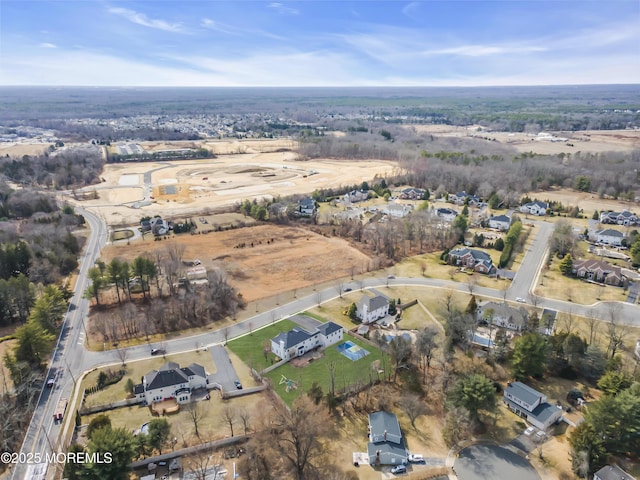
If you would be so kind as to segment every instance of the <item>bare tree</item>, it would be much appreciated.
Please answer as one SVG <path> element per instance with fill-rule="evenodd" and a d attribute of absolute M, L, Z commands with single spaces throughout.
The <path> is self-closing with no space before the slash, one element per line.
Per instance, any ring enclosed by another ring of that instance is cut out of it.
<path fill-rule="evenodd" d="M 613 321 L 607 324 L 607 333 L 609 341 L 607 349 L 607 353 L 610 354 L 610 358 L 614 358 L 618 350 L 624 346 L 624 341 L 628 333 L 628 327 L 623 325 L 618 325 Z"/>
<path fill-rule="evenodd" d="M 185 457 L 184 468 L 186 471 L 192 474 L 195 480 L 207 480 L 212 478 L 217 479 L 219 473 L 223 471 L 222 458 L 220 454 L 213 454 L 209 451 L 204 450 L 189 455 Z"/>
<path fill-rule="evenodd" d="M 477 279 L 474 274 L 470 274 L 472 275 L 468 275 L 468 276 L 465 283 L 468 291 L 470 295 L 474 295 L 473 294 L 477 286 Z"/>
<path fill-rule="evenodd" d="M 342 298 L 342 296 L 344 289 L 344 282 L 342 281 L 338 281 L 334 288 L 335 288 L 337 293 L 338 293 L 340 298 Z"/>
<path fill-rule="evenodd" d="M 316 460 L 321 458 L 327 446 L 325 440 L 331 435 L 331 426 L 325 410 L 318 406 L 305 394 L 294 401 L 290 410 L 277 403 L 271 420 L 272 431 L 277 433 L 271 437 L 271 442 L 275 450 L 279 452 L 283 460 L 296 480 L 305 480 L 312 477 L 317 470 Z"/>
<path fill-rule="evenodd" d="M 321 291 L 316 291 L 314 295 L 316 303 L 316 305 L 319 307 L 321 305 L 322 301 L 322 296 Z"/>
<path fill-rule="evenodd" d="M 589 329 L 589 340 L 588 342 L 590 346 L 596 340 L 600 321 L 596 317 L 594 313 L 590 310 L 586 319 L 587 325 Z"/>
<path fill-rule="evenodd" d="M 230 432 L 231 437 L 234 437 L 234 431 L 233 427 L 236 420 L 237 413 L 235 409 L 229 405 L 225 405 L 222 410 L 221 415 L 221 420 L 229 426 Z"/>
<path fill-rule="evenodd" d="M 204 410 L 201 408 L 199 402 L 193 402 L 189 404 L 185 407 L 189 417 L 192 421 L 194 425 L 195 433 L 198 438 L 200 438 L 199 426 L 202 419 L 204 418 L 205 414 Z"/>
<path fill-rule="evenodd" d="M 426 405 L 422 399 L 417 395 L 408 393 L 404 395 L 400 400 L 400 405 L 409 418 L 412 426 L 417 432 L 415 422 L 417 418 L 427 413 Z"/>
<path fill-rule="evenodd" d="M 417 354 L 421 361 L 423 373 L 423 383 L 426 383 L 428 373 L 434 354 L 438 347 L 437 338 L 439 334 L 438 330 L 434 327 L 430 326 L 418 332 L 415 344 L 415 349 Z"/>
<path fill-rule="evenodd" d="M 573 328 L 575 320 L 575 318 L 573 314 L 572 309 L 568 309 L 570 310 L 565 314 L 564 319 L 564 324 L 567 333 L 572 333 Z"/>
<path fill-rule="evenodd" d="M 451 289 L 448 289 L 445 294 L 442 298 L 442 300 L 445 306 L 447 312 L 450 313 L 452 310 L 454 305 L 453 298 L 455 294 L 455 291 Z"/>
<path fill-rule="evenodd" d="M 118 348 L 117 347 L 116 352 L 122 364 L 122 368 L 126 366 L 126 361 L 128 357 L 128 350 L 124 348 Z"/>
<path fill-rule="evenodd" d="M 537 308 L 541 300 L 539 296 L 533 293 L 529 294 L 529 300 L 531 304 L 532 304 L 534 308 Z"/>
<path fill-rule="evenodd" d="M 248 435 L 250 430 L 251 415 L 249 410 L 245 407 L 241 407 L 238 411 L 238 416 L 243 426 L 245 436 L 246 435 Z"/>

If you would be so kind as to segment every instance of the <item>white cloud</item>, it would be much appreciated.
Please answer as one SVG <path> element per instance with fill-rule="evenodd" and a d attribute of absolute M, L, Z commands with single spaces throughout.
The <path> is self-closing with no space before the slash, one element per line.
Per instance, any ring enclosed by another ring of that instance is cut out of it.
<path fill-rule="evenodd" d="M 277 12 L 281 14 L 292 15 L 297 15 L 300 13 L 299 10 L 294 8 L 288 7 L 281 3 L 277 2 L 273 2 L 268 5 L 268 7 L 273 9 L 277 11 Z"/>
<path fill-rule="evenodd" d="M 543 52 L 547 50 L 547 47 L 531 46 L 526 45 L 520 46 L 501 46 L 479 45 L 459 45 L 461 46 L 446 48 L 421 51 L 420 54 L 424 56 L 441 55 L 454 55 L 472 57 L 479 57 L 492 55 L 513 54 L 520 54 L 536 52 Z"/>
<path fill-rule="evenodd" d="M 164 20 L 158 19 L 152 19 L 141 13 L 129 9 L 117 7 L 108 8 L 109 13 L 118 15 L 133 23 L 147 27 L 175 33 L 183 33 L 183 26 L 179 23 L 170 23 Z"/>
<path fill-rule="evenodd" d="M 54 49 L 58 47 L 54 44 L 48 42 L 44 42 L 38 45 L 42 48 Z"/>
<path fill-rule="evenodd" d="M 413 1 L 404 6 L 401 11 L 405 16 L 407 16 L 411 17 L 415 11 L 416 11 L 420 8 L 421 4 L 421 2 Z"/>

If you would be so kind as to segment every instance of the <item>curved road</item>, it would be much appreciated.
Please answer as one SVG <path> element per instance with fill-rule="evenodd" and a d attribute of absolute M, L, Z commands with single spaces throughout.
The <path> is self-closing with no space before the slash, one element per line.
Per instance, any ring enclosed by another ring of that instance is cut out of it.
<path fill-rule="evenodd" d="M 89 301 L 81 297 L 89 284 L 88 271 L 94 264 L 107 240 L 107 228 L 97 216 L 85 210 L 78 209 L 85 217 L 92 231 L 84 254 L 80 261 L 80 271 L 71 303 L 63 324 L 51 365 L 51 374 L 57 379 L 54 389 L 43 388 L 21 449 L 21 453 L 35 453 L 56 452 L 64 450 L 56 445 L 59 441 L 60 425 L 54 422 L 52 416 L 60 398 L 71 398 L 75 382 L 83 373 L 96 367 L 120 363 L 120 358 L 115 350 L 103 352 L 88 351 L 84 348 L 85 328 L 84 320 L 89 313 Z M 473 287 L 474 294 L 499 299 L 531 298 L 532 288 L 536 286 L 538 272 L 545 258 L 548 240 L 554 226 L 545 222 L 530 222 L 536 226 L 535 237 L 508 291 L 478 286 Z M 615 317 L 616 323 L 640 326 L 640 307 L 620 302 L 601 302 L 591 306 L 579 305 L 559 300 L 536 297 L 536 306 L 587 317 L 591 315 L 606 322 Z M 246 333 L 312 307 L 336 297 L 336 287 L 330 287 L 229 326 L 226 336 L 232 338 Z M 446 280 L 425 278 L 371 278 L 344 284 L 355 289 L 381 288 L 388 285 L 399 286 L 419 286 L 469 292 L 469 285 Z M 162 342 L 168 353 L 173 354 L 189 351 L 225 341 L 225 333 L 223 329 Z M 46 466 L 15 465 L 12 479 L 46 478 Z M 127 361 L 139 360 L 150 357 L 150 345 L 141 345 L 127 349 Z M 73 421 L 73 411 L 69 410 L 63 422 Z"/>

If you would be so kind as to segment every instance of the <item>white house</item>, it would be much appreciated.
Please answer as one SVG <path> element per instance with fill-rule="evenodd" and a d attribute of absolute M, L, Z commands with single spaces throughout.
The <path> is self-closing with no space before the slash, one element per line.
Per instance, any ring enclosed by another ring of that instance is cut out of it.
<path fill-rule="evenodd" d="M 143 377 L 142 382 L 134 387 L 134 394 L 140 401 L 144 400 L 148 404 L 174 398 L 180 403 L 187 403 L 191 401 L 191 393 L 193 389 L 206 388 L 207 382 L 207 376 L 203 366 L 194 363 L 184 368 L 180 368 L 178 363 L 168 362 L 158 370 L 152 370 Z"/>
<path fill-rule="evenodd" d="M 373 297 L 364 296 L 357 302 L 357 317 L 365 324 L 372 323 L 378 319 L 383 318 L 389 314 L 389 300 L 380 294 Z"/>
<path fill-rule="evenodd" d="M 520 211 L 523 213 L 528 213 L 533 215 L 542 216 L 546 215 L 547 209 L 550 207 L 547 203 L 536 200 L 525 204 L 520 207 Z"/>
<path fill-rule="evenodd" d="M 327 348 L 329 346 L 339 342 L 343 339 L 344 329 L 342 326 L 330 321 L 316 327 L 316 331 L 311 333 L 300 327 L 296 327 L 286 332 L 282 332 L 275 337 L 271 339 L 271 350 L 275 355 L 284 360 L 289 360 L 296 357 L 301 356 L 317 347 Z"/>
<path fill-rule="evenodd" d="M 594 474 L 593 480 L 635 480 L 635 478 L 622 469 L 616 465 L 606 465 Z"/>
<path fill-rule="evenodd" d="M 453 222 L 458 214 L 458 212 L 452 209 L 448 208 L 438 208 L 436 211 L 436 215 L 441 218 L 445 221 L 449 222 Z"/>
<path fill-rule="evenodd" d="M 155 235 L 163 235 L 167 234 L 169 230 L 169 226 L 168 222 L 159 217 L 152 217 L 149 221 L 152 233 Z"/>
<path fill-rule="evenodd" d="M 401 204 L 389 203 L 382 209 L 382 213 L 390 216 L 398 218 L 402 218 L 410 214 L 413 209 L 413 205 L 407 204 Z"/>
<path fill-rule="evenodd" d="M 526 385 L 520 382 L 509 382 L 504 391 L 503 400 L 510 410 L 526 420 L 527 422 L 541 430 L 545 430 L 562 418 L 562 408 L 548 403 L 545 395 Z"/>
<path fill-rule="evenodd" d="M 613 229 L 604 229 L 595 232 L 594 239 L 598 243 L 619 246 L 622 244 L 622 240 L 624 237 L 623 233 Z"/>
<path fill-rule="evenodd" d="M 609 211 L 600 213 L 600 222 L 603 223 L 623 225 L 627 226 L 639 224 L 637 215 L 627 210 L 623 210 L 620 212 Z"/>
<path fill-rule="evenodd" d="M 497 216 L 493 216 L 489 218 L 489 227 L 495 229 L 502 231 L 505 231 L 509 229 L 511 225 L 511 218 L 506 215 L 499 215 Z"/>
<path fill-rule="evenodd" d="M 296 213 L 301 216 L 313 216 L 316 212 L 316 203 L 312 198 L 308 197 L 299 201 L 298 206 Z"/>
<path fill-rule="evenodd" d="M 369 190 L 354 190 L 345 194 L 343 198 L 344 203 L 348 204 L 350 203 L 354 203 L 366 200 L 369 198 Z"/>
<path fill-rule="evenodd" d="M 476 313 L 478 322 L 483 320 L 496 326 L 502 327 L 520 332 L 525 325 L 528 318 L 528 312 L 523 307 L 517 308 L 512 307 L 507 303 L 485 302 L 478 305 Z"/>

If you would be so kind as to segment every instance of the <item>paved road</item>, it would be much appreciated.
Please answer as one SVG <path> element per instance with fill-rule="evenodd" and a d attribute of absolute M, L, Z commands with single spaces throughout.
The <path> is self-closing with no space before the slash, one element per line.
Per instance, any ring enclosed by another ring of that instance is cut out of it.
<path fill-rule="evenodd" d="M 463 449 L 454 463 L 455 472 L 459 480 L 515 479 L 520 480 L 540 480 L 540 476 L 526 459 L 506 448 L 494 445 L 476 445 Z"/>
<path fill-rule="evenodd" d="M 22 453 L 56 451 L 60 426 L 53 423 L 52 414 L 60 398 L 69 398 L 75 379 L 90 369 L 101 366 L 120 363 L 120 358 L 117 351 L 98 352 L 84 350 L 84 319 L 88 316 L 89 302 L 81 297 L 89 282 L 87 272 L 94 264 L 107 238 L 107 229 L 98 217 L 78 209 L 84 215 L 92 230 L 85 253 L 80 260 L 80 271 L 69 311 L 64 322 L 52 364 L 58 373 L 57 386 L 53 391 L 43 390 L 22 447 Z M 207 346 L 223 343 L 228 338 L 233 338 L 297 313 L 304 311 L 336 297 L 336 287 L 332 286 L 325 289 L 234 324 L 225 329 L 171 340 L 162 344 L 168 354 L 187 352 Z M 586 316 L 592 315 L 599 319 L 607 322 L 614 318 L 617 323 L 640 326 L 640 307 L 622 302 L 601 302 L 592 306 L 585 306 L 559 300 L 537 298 L 537 307 Z M 519 296 L 526 298 L 535 284 L 539 268 L 545 258 L 547 241 L 553 226 L 544 222 L 531 222 L 536 225 L 532 247 L 526 254 L 514 281 L 506 293 L 507 299 L 514 299 Z M 370 278 L 348 283 L 342 286 L 357 289 L 379 289 L 384 292 L 384 286 L 416 286 L 468 292 L 468 285 L 441 279 L 417 278 Z M 127 361 L 149 358 L 151 345 L 144 345 L 126 349 Z M 484 287 L 474 287 L 475 294 L 500 300 L 504 297 L 505 291 Z M 12 478 L 19 480 L 28 477 L 23 466 L 16 466 Z M 352 291 L 349 296 L 357 300 L 360 294 Z"/>
<path fill-rule="evenodd" d="M 77 283 L 57 341 L 47 378 L 55 375 L 56 382 L 53 389 L 44 388 L 39 398 L 21 449 L 22 453 L 56 453 L 62 449 L 57 446 L 61 425 L 53 421 L 53 413 L 61 399 L 69 399 L 75 383 L 81 372 L 85 372 L 84 345 L 85 333 L 84 322 L 89 310 L 89 301 L 82 297 L 88 283 L 88 271 L 94 264 L 107 240 L 107 229 L 97 216 L 77 208 L 78 213 L 83 214 L 92 231 L 84 254 L 81 259 Z M 18 480 L 32 478 L 43 478 L 36 473 L 41 467 L 28 467 L 23 464 L 17 464 L 12 471 L 12 478 Z M 64 421 L 74 421 L 74 416 L 68 408 Z"/>

